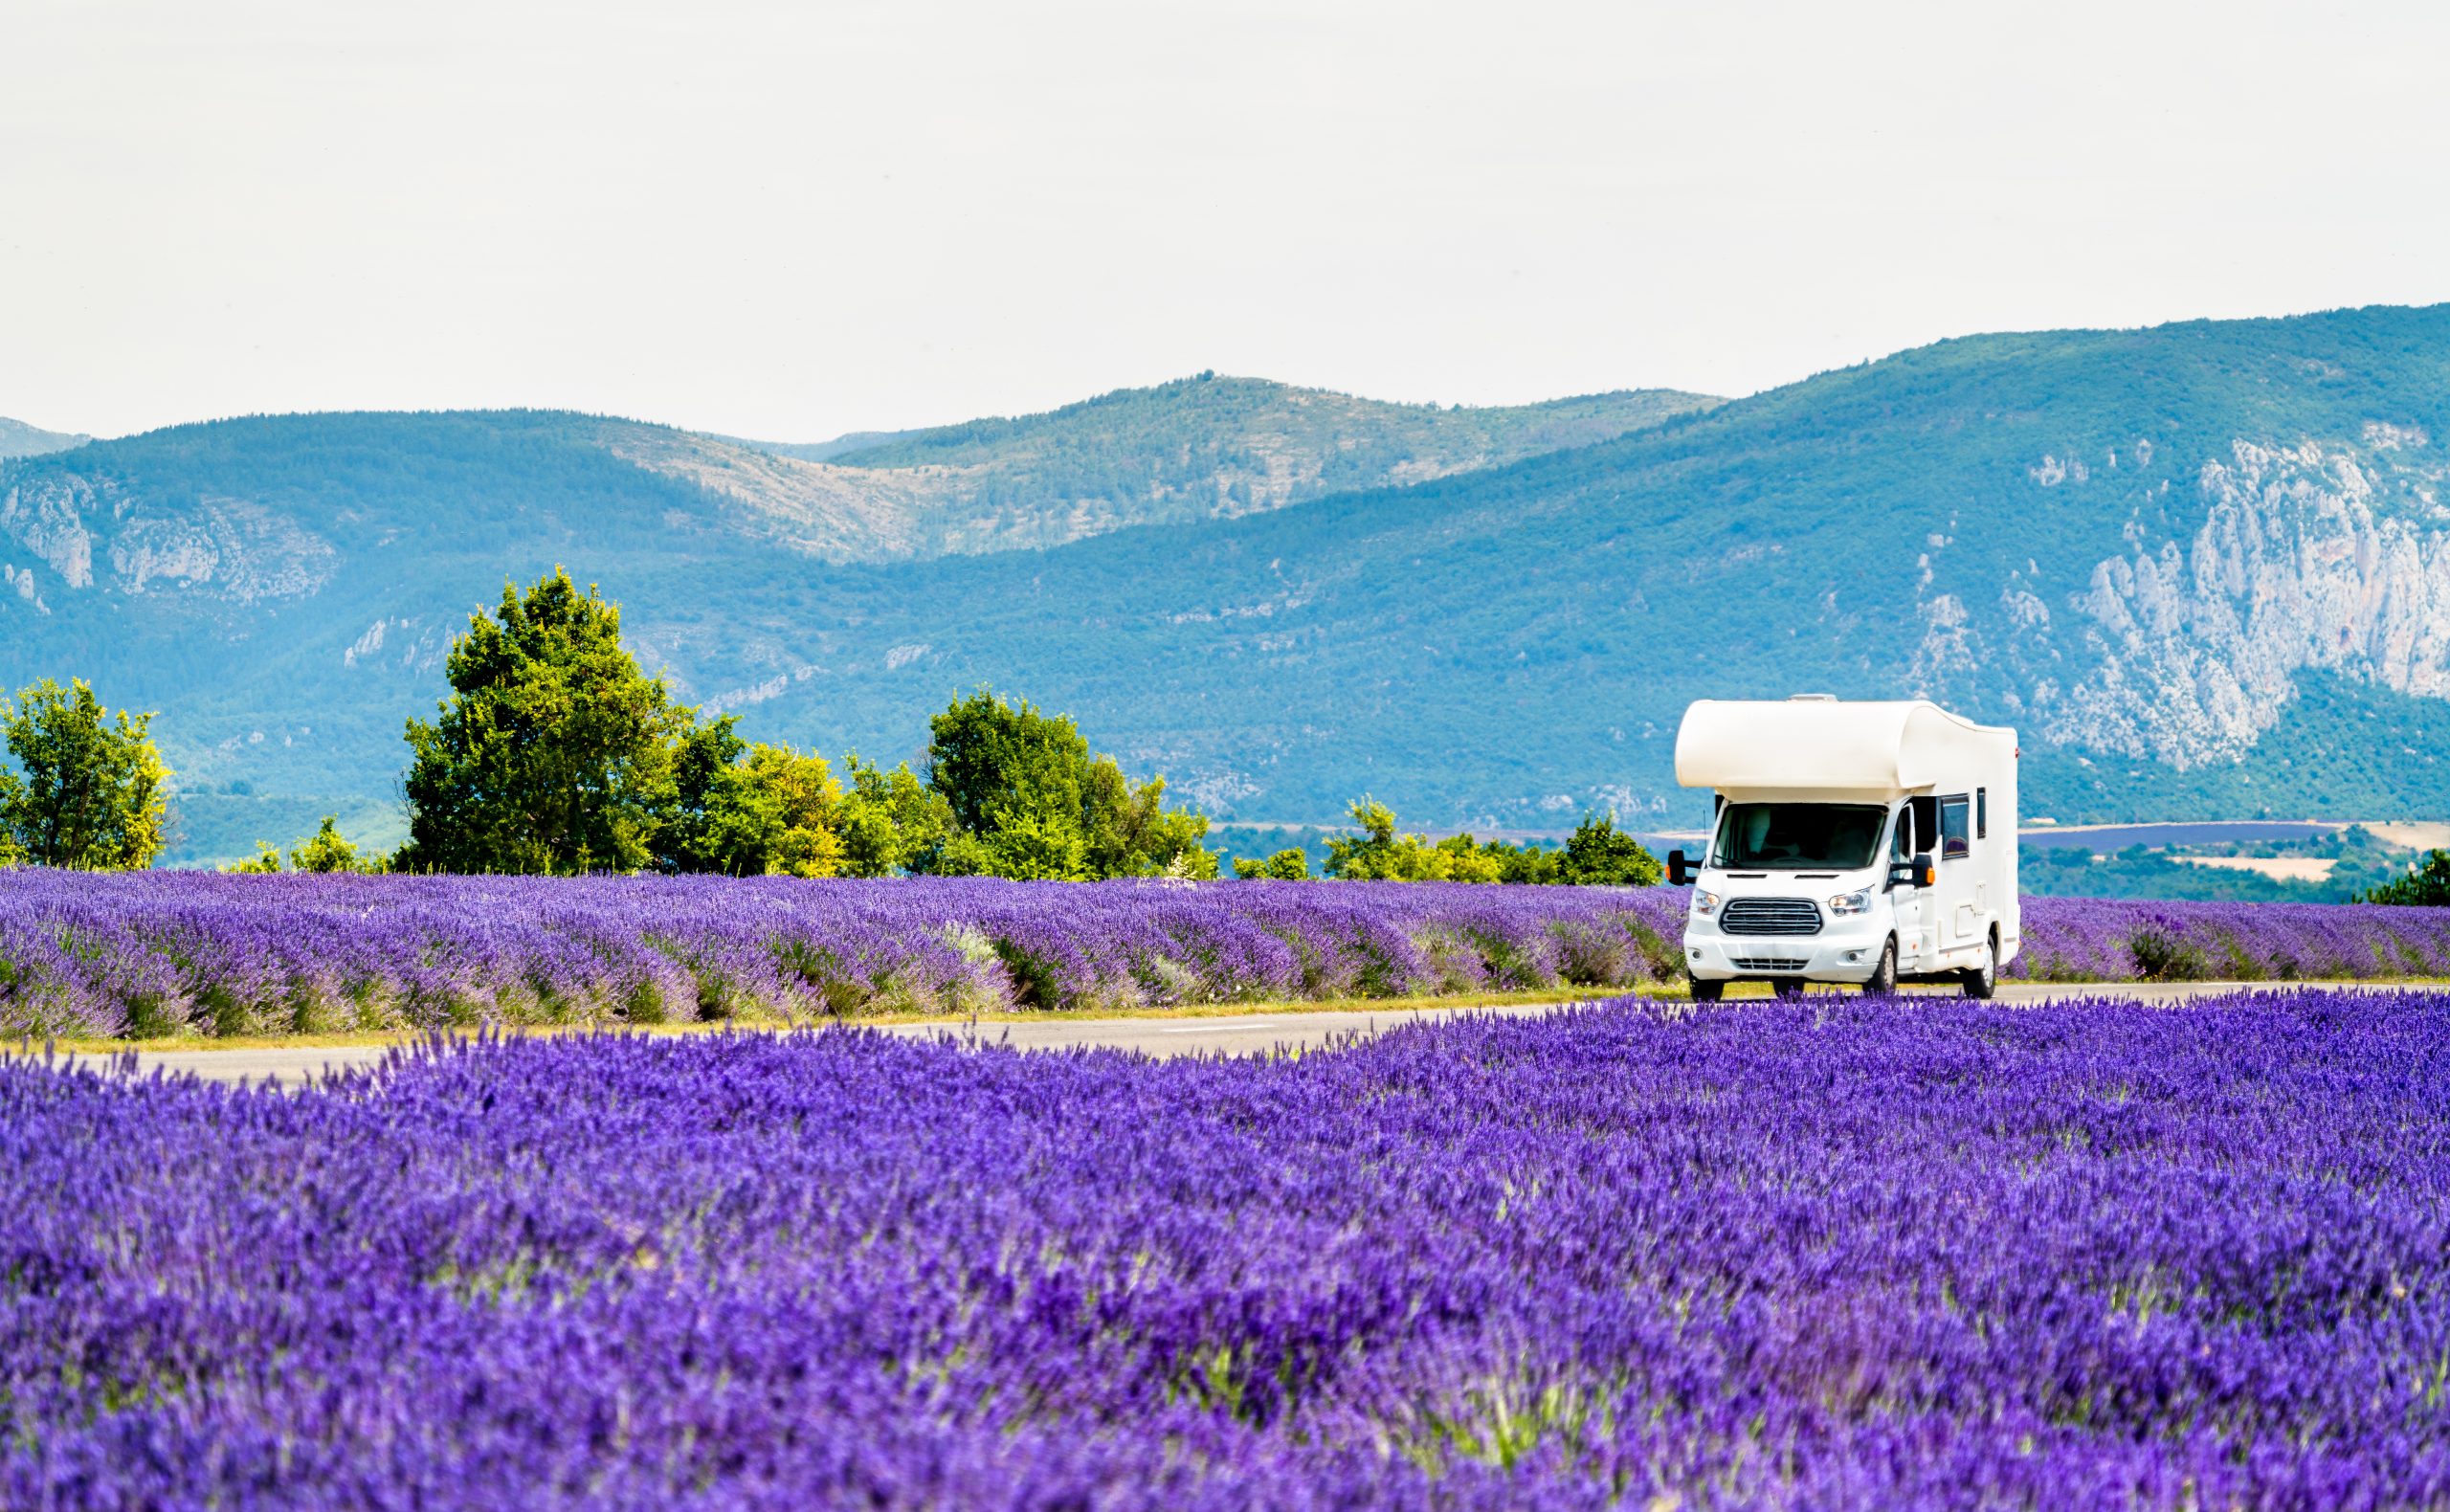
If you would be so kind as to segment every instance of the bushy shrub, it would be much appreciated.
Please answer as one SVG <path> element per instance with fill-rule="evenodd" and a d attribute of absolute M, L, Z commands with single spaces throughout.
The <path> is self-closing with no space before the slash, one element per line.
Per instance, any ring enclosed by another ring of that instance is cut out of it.
<path fill-rule="evenodd" d="M 1235 876 L 1241 879 L 1307 880 L 1309 876 L 1306 854 L 1299 848 L 1290 848 L 1278 851 L 1263 860 L 1238 856 L 1234 863 Z"/>
<path fill-rule="evenodd" d="M 2364 893 L 2359 901 L 2374 903 L 2425 906 L 2450 906 L 2450 850 L 2432 850 L 2422 863 L 2395 880 L 2379 885 Z"/>
<path fill-rule="evenodd" d="M 2157 923 L 2145 925 L 2130 938 L 2129 945 L 2138 978 L 2148 981 L 2196 981 L 2213 979 L 2216 972 L 2205 949 L 2167 926 Z"/>
<path fill-rule="evenodd" d="M 1349 812 L 1358 834 L 1329 839 L 1328 877 L 1353 880 L 1498 882 L 1516 884 L 1653 886 L 1660 883 L 1664 871 L 1658 859 L 1635 838 L 1615 829 L 1613 817 L 1586 816 L 1561 851 L 1497 840 L 1480 842 L 1468 832 L 1431 842 L 1424 835 L 1399 833 L 1394 812 L 1372 798 L 1352 803 Z"/>

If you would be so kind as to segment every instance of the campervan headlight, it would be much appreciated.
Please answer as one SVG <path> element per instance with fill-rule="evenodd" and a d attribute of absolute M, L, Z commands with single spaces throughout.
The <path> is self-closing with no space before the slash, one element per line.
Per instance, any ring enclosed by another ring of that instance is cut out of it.
<path fill-rule="evenodd" d="M 1862 914 L 1869 909 L 1872 893 L 1870 889 L 1863 889 L 1832 897 L 1826 901 L 1832 914 L 1843 916 Z"/>
<path fill-rule="evenodd" d="M 1704 890 L 1696 889 L 1692 901 L 1692 912 L 1698 916 L 1707 917 L 1713 914 L 1720 901 L 1717 895 Z"/>

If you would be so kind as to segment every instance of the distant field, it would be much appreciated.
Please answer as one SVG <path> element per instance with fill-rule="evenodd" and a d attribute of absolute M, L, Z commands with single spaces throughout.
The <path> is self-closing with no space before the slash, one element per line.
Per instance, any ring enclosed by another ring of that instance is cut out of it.
<path fill-rule="evenodd" d="M 2151 823 L 2108 826 L 2032 827 L 2018 831 L 2021 844 L 2042 848 L 2080 847 L 2105 853 L 2139 844 L 2157 848 L 2172 846 L 2265 840 L 2300 840 L 2315 838 L 2347 829 L 2346 823 L 2249 820 Z"/>
<path fill-rule="evenodd" d="M 2339 865 L 2335 858 L 2305 856 L 2276 856 L 2272 857 L 2175 856 L 2171 858 L 2178 863 L 2213 869 L 2247 872 L 2281 880 L 2318 882 L 2328 878 Z"/>

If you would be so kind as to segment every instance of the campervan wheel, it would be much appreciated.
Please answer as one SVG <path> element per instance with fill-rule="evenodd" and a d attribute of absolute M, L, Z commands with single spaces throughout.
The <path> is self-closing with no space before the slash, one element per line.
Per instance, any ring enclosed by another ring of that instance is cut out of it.
<path fill-rule="evenodd" d="M 1989 999 L 1994 996 L 1996 982 L 1997 959 L 1997 944 L 1995 936 L 1987 943 L 1982 966 L 1961 974 L 1962 990 L 1965 997 L 1972 999 Z"/>

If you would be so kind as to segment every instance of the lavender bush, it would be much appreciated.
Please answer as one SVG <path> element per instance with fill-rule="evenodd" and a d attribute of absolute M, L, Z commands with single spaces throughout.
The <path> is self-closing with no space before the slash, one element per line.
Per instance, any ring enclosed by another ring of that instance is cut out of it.
<path fill-rule="evenodd" d="M 787 1035 L 578 1036 L 423 1051 L 299 1095 L 12 1064 L 0 1068 L 0 1503 L 12 1507 L 264 1506 L 2404 1507 L 2450 1502 L 2450 993 L 2371 998 L 2303 990 L 2168 1009 L 2102 1000 L 2033 1009 L 1928 1000 L 1618 1004 L 1535 1020 L 1467 1020 L 1291 1059 L 1149 1061 L 1112 1053 L 1031 1055 L 839 1030 Z"/>
<path fill-rule="evenodd" d="M 1252 882 L 1052 884 L 962 878 L 817 882 L 784 878 L 553 878 L 83 874 L 0 870 L 0 1032 L 66 1034 L 251 1034 L 544 1023 L 655 1022 L 740 1016 L 802 1021 L 901 1010 L 965 1012 L 1459 992 L 1576 984 L 1619 987 L 1677 973 L 1683 898 L 1664 890 Z"/>
<path fill-rule="evenodd" d="M 1680 980 L 1681 890 L 1294 882 L 1034 884 L 969 878 L 851 881 L 88 874 L 0 870 L 0 1033 L 93 1035 L 224 1034 L 517 1024 L 645 1022 L 737 1017 L 797 1022 L 895 1011 L 1111 1010 L 1176 1004 L 1447 993 Z M 2271 979 L 2450 975 L 2450 910 L 2357 906 L 2133 902 L 2036 898 L 2026 901 L 2026 949 L 2011 973 L 2088 982 L 2179 977 Z"/>
<path fill-rule="evenodd" d="M 2346 979 L 2450 976 L 2450 909 L 2371 905 L 2120 901 L 2028 897 L 2023 901 L 2024 945 L 2009 974 L 2061 981 Z"/>

